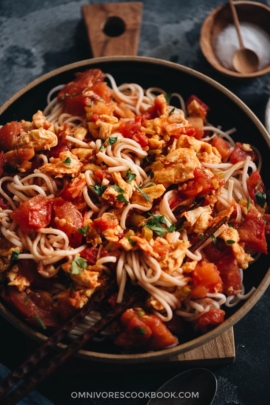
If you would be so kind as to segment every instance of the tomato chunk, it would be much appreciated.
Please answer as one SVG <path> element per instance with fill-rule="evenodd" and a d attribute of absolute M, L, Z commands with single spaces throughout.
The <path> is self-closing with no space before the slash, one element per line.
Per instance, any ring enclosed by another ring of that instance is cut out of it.
<path fill-rule="evenodd" d="M 22 128 L 22 124 L 19 122 L 13 121 L 4 125 L 0 128 L 0 150 L 4 151 L 8 151 L 13 148 L 17 140 L 19 135 Z"/>
<path fill-rule="evenodd" d="M 72 182 L 67 184 L 61 191 L 59 194 L 59 196 L 68 201 L 72 201 L 82 196 L 83 190 L 86 185 L 86 181 L 85 178 L 81 178 L 77 177 Z"/>
<path fill-rule="evenodd" d="M 225 311 L 224 311 L 220 309 L 211 309 L 203 314 L 199 319 L 195 321 L 195 329 L 197 329 L 204 333 L 214 328 L 218 325 L 222 323 L 224 321 Z"/>
<path fill-rule="evenodd" d="M 252 161 L 256 160 L 256 155 L 254 151 L 246 151 L 245 148 L 244 144 L 239 142 L 236 142 L 236 145 L 229 159 L 230 163 L 234 164 L 239 162 L 241 161 L 245 161 L 248 156 L 250 156 Z"/>
<path fill-rule="evenodd" d="M 107 251 L 103 248 L 99 249 L 100 248 L 90 247 L 92 248 L 87 248 L 81 252 L 80 251 L 80 256 L 85 259 L 87 260 L 88 264 L 93 265 L 96 263 L 98 255 L 99 255 L 99 258 L 108 256 L 108 255 Z"/>
<path fill-rule="evenodd" d="M 91 104 L 91 96 L 87 95 L 87 91 L 96 91 L 99 96 L 103 98 L 105 102 L 108 102 L 108 95 L 110 91 L 106 84 L 102 86 L 97 84 L 104 81 L 105 76 L 100 69 L 91 69 L 81 73 L 77 73 L 75 80 L 70 82 L 59 92 L 58 96 L 58 100 L 64 103 L 66 111 L 71 114 L 81 116 L 85 115 L 85 106 Z"/>
<path fill-rule="evenodd" d="M 215 263 L 220 273 L 221 278 L 223 283 L 223 292 L 227 295 L 235 295 L 241 292 L 242 288 L 242 285 L 240 271 L 236 260 L 231 251 L 230 253 L 220 259 Z"/>
<path fill-rule="evenodd" d="M 20 314 L 30 323 L 35 326 L 40 330 L 42 326 L 38 323 L 38 317 L 45 327 L 54 328 L 59 326 L 59 319 L 53 309 L 53 301 L 51 297 L 47 292 L 39 290 L 34 291 L 30 290 L 28 293 L 19 291 L 14 287 L 10 287 L 2 290 L 2 296 L 5 301 L 14 309 Z"/>
<path fill-rule="evenodd" d="M 197 96 L 193 95 L 191 95 L 186 103 L 187 105 L 188 114 L 191 116 L 197 116 L 203 118 L 201 119 L 205 119 L 207 115 L 209 108 L 206 104 L 201 101 Z"/>
<path fill-rule="evenodd" d="M 222 290 L 222 280 L 219 273 L 218 268 L 214 265 L 216 264 L 205 261 L 200 261 L 202 262 L 198 262 L 195 269 L 192 273 L 192 278 L 194 286 L 204 286 L 208 293 L 209 292 L 221 292 Z"/>
<path fill-rule="evenodd" d="M 240 237 L 240 241 L 245 243 L 245 245 L 257 251 L 267 254 L 267 245 L 265 231 L 266 223 L 263 219 L 259 212 L 252 206 L 242 222 L 236 226 Z"/>
<path fill-rule="evenodd" d="M 249 195 L 255 202 L 256 200 L 256 194 L 259 192 L 263 194 L 266 192 L 265 187 L 261 177 L 258 171 L 254 171 L 249 177 L 247 180 L 247 186 Z"/>
<path fill-rule="evenodd" d="M 231 148 L 228 142 L 225 140 L 219 137 L 215 136 L 212 141 L 212 146 L 216 148 L 220 154 L 223 162 L 226 162 L 231 152 Z"/>
<path fill-rule="evenodd" d="M 71 247 L 75 248 L 81 245 L 83 235 L 76 231 L 82 227 L 83 219 L 82 215 L 71 202 L 67 201 L 60 197 L 59 197 L 54 200 L 53 210 L 54 212 L 54 221 L 58 229 L 62 230 L 68 236 Z"/>
<path fill-rule="evenodd" d="M 10 216 L 19 226 L 23 232 L 29 233 L 33 230 L 37 230 L 41 228 L 44 228 L 49 225 L 51 220 L 52 214 L 52 210 L 53 200 L 48 198 L 41 195 L 38 195 L 26 201 L 20 203 L 19 207 L 14 210 L 10 215 Z"/>
<path fill-rule="evenodd" d="M 94 220 L 93 223 L 93 227 L 97 229 L 102 232 L 110 228 L 114 228 L 118 225 L 118 221 L 114 214 L 106 213 L 101 216 L 101 217 Z"/>
<path fill-rule="evenodd" d="M 115 341 L 115 345 L 126 347 L 141 347 L 150 350 L 159 350 L 177 344 L 178 342 L 177 338 L 173 336 L 168 329 L 157 315 L 152 315 L 146 314 L 142 309 L 128 309 L 123 314 L 121 318 L 121 323 L 124 329 L 124 331 L 119 335 Z"/>
<path fill-rule="evenodd" d="M 186 197 L 189 198 L 193 198 L 199 195 L 206 195 L 210 193 L 214 189 L 218 188 L 221 183 L 220 179 L 216 177 L 209 177 L 204 169 L 200 168 L 195 168 L 194 173 L 194 179 L 188 181 L 184 183 L 184 185 L 179 187 L 179 191 Z"/>

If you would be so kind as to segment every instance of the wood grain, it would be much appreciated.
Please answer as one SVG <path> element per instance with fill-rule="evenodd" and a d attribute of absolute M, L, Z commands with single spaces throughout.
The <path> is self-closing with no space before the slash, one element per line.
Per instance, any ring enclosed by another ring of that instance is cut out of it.
<path fill-rule="evenodd" d="M 125 3 L 91 4 L 82 6 L 82 13 L 86 25 L 90 44 L 92 51 L 93 57 L 123 55 L 136 55 L 138 47 L 139 41 L 142 10 L 142 2 L 123 2 Z M 109 36 L 104 31 L 110 22 L 113 27 L 121 29 L 121 20 L 124 27 L 124 32 L 118 36 Z M 120 24 L 117 25 L 117 19 Z"/>

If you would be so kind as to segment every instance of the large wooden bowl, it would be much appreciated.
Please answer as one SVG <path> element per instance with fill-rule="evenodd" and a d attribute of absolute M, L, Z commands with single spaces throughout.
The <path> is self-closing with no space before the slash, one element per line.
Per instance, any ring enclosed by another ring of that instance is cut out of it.
<path fill-rule="evenodd" d="M 264 75 L 270 72 L 270 64 L 255 72 L 243 74 L 227 68 L 222 65 L 216 54 L 215 47 L 216 40 L 219 34 L 229 25 L 233 25 L 232 13 L 228 3 L 220 6 L 212 11 L 202 24 L 200 36 L 200 45 L 202 52 L 209 63 L 218 71 L 226 75 L 237 78 L 252 78 Z M 235 1 L 236 8 L 240 23 L 240 24 L 244 22 L 251 23 L 258 26 L 270 35 L 270 7 L 261 3 L 249 1 Z"/>
<path fill-rule="evenodd" d="M 50 89 L 59 84 L 67 83 L 73 78 L 75 72 L 98 67 L 114 76 L 118 84 L 129 82 L 138 83 L 144 87 L 158 86 L 169 92 L 180 92 L 186 100 L 191 94 L 195 94 L 211 107 L 208 121 L 215 125 L 221 125 L 224 131 L 236 126 L 238 132 L 233 136 L 236 140 L 253 144 L 261 152 L 263 160 L 262 176 L 268 189 L 270 189 L 269 153 L 270 141 L 267 131 L 256 117 L 244 103 L 228 90 L 205 75 L 183 66 L 169 62 L 150 58 L 117 56 L 92 59 L 72 64 L 53 71 L 35 80 L 13 96 L 0 109 L 0 124 L 13 120 L 30 119 L 37 109 L 43 109 L 46 104 L 46 96 Z M 133 355 L 117 353 L 112 344 L 91 344 L 90 349 L 81 350 L 79 354 L 86 359 L 108 362 L 132 363 L 153 361 L 172 356 L 195 348 L 218 336 L 241 319 L 255 304 L 262 295 L 268 286 L 270 277 L 269 262 L 269 257 L 261 255 L 260 259 L 245 272 L 244 282 L 248 292 L 253 285 L 256 289 L 249 299 L 236 307 L 226 310 L 226 318 L 225 322 L 212 331 L 202 336 L 194 334 L 183 336 L 180 344 L 176 347 L 157 352 L 145 353 Z M 16 327 L 38 341 L 43 341 L 47 337 L 33 329 L 9 311 L 5 305 L 0 303 L 0 313 Z M 258 319 L 258 323 L 262 329 L 264 320 Z"/>

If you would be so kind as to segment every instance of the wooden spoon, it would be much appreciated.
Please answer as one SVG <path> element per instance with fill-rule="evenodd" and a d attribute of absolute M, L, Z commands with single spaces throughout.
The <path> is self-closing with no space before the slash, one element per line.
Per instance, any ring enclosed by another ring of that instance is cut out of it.
<path fill-rule="evenodd" d="M 240 46 L 240 49 L 235 52 L 233 58 L 232 62 L 233 66 L 237 72 L 247 74 L 245 73 L 250 73 L 254 72 L 258 70 L 259 60 L 258 55 L 252 50 L 245 47 L 243 41 L 240 29 L 240 25 L 238 17 L 235 6 L 233 0 L 229 0 L 230 5 L 237 34 Z"/>

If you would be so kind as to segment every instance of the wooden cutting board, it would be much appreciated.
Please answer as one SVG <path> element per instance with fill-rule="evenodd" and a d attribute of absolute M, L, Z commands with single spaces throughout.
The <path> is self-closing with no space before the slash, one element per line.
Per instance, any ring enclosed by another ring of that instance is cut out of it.
<path fill-rule="evenodd" d="M 141 2 L 125 2 L 121 3 L 97 4 L 90 4 L 82 6 L 82 13 L 86 27 L 93 57 L 123 55 L 136 55 L 138 50 L 143 5 Z M 213 340 L 197 348 L 162 362 L 164 367 L 164 363 L 170 364 L 180 362 L 186 363 L 190 362 L 203 365 L 224 363 L 234 361 L 235 357 L 235 349 L 233 328 L 232 327 L 224 333 Z M 75 369 L 88 368 L 93 368 L 93 364 L 92 362 L 87 365 L 80 364 L 79 359 L 73 359 L 74 365 Z M 97 369 L 104 367 L 103 363 L 95 363 L 94 368 Z M 115 371 L 115 365 L 106 364 L 106 370 L 112 367 Z"/>

